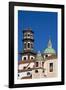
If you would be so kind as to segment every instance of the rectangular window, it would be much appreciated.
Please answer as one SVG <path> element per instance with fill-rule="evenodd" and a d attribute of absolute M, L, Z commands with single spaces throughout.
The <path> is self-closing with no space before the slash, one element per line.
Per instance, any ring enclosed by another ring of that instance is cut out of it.
<path fill-rule="evenodd" d="M 36 62 L 36 67 L 38 67 L 38 62 Z"/>
<path fill-rule="evenodd" d="M 52 71 L 53 73 L 53 63 L 50 63 L 49 69 L 51 73 Z"/>
<path fill-rule="evenodd" d="M 44 67 L 44 62 L 42 62 L 42 67 Z"/>

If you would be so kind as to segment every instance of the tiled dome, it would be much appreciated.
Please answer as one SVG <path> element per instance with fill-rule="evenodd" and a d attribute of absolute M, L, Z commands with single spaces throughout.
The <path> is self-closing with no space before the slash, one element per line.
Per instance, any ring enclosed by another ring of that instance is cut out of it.
<path fill-rule="evenodd" d="M 41 61 L 42 59 L 43 61 L 43 58 L 40 52 L 40 50 L 37 54 L 36 59 L 37 60 Z"/>

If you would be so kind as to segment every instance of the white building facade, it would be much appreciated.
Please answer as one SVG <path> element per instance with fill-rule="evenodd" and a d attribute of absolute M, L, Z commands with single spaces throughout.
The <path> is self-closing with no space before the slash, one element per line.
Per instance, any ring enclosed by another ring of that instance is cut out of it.
<path fill-rule="evenodd" d="M 34 36 L 32 31 L 31 30 L 27 30 L 23 32 L 23 37 L 24 35 L 23 40 L 23 44 L 24 48 L 22 54 L 22 59 L 19 63 L 18 68 L 18 79 L 25 79 L 30 78 L 31 79 L 36 78 L 34 79 L 38 78 L 42 78 L 55 77 L 57 76 L 57 71 L 58 65 L 56 51 L 53 49 L 52 44 L 50 39 L 48 42 L 48 46 L 44 51 L 42 54 L 40 52 L 36 53 L 35 53 L 33 49 L 34 45 L 33 46 L 34 42 L 34 37 L 32 36 Z"/>

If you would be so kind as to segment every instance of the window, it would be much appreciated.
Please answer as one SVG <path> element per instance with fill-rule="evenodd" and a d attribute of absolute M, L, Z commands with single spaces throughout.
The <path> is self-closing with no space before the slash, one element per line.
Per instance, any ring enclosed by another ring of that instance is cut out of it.
<path fill-rule="evenodd" d="M 31 44 L 31 48 L 33 48 L 33 44 Z"/>
<path fill-rule="evenodd" d="M 24 57 L 24 60 L 26 60 L 26 57 Z"/>
<path fill-rule="evenodd" d="M 33 37 L 32 33 L 31 36 L 32 37 Z"/>
<path fill-rule="evenodd" d="M 19 78 L 19 73 L 18 76 Z"/>
<path fill-rule="evenodd" d="M 48 57 L 48 55 L 45 55 L 45 57 Z"/>
<path fill-rule="evenodd" d="M 31 38 L 33 38 L 33 34 L 31 34 Z"/>
<path fill-rule="evenodd" d="M 23 69 L 26 69 L 26 67 L 23 67 Z"/>
<path fill-rule="evenodd" d="M 33 59 L 33 57 L 30 58 Z"/>
<path fill-rule="evenodd" d="M 38 67 L 38 62 L 36 62 L 36 67 Z"/>
<path fill-rule="evenodd" d="M 24 43 L 24 48 L 26 48 L 26 43 Z"/>
<path fill-rule="evenodd" d="M 44 74 L 44 69 L 43 72 Z"/>
<path fill-rule="evenodd" d="M 44 67 L 44 62 L 42 62 L 42 67 Z"/>
<path fill-rule="evenodd" d="M 27 75 L 30 75 L 30 72 L 27 72 Z"/>
<path fill-rule="evenodd" d="M 30 69 L 30 67 L 27 68 Z"/>
<path fill-rule="evenodd" d="M 28 43 L 28 48 L 30 48 L 30 43 Z"/>
<path fill-rule="evenodd" d="M 28 38 L 30 35 L 31 34 L 28 34 Z"/>
<path fill-rule="evenodd" d="M 28 34 L 24 33 L 24 37 L 28 36 L 26 35 Z"/>
<path fill-rule="evenodd" d="M 53 72 L 53 63 L 50 63 L 50 67 L 49 68 L 50 72 Z"/>
<path fill-rule="evenodd" d="M 35 73 L 38 73 L 38 70 L 35 70 Z"/>

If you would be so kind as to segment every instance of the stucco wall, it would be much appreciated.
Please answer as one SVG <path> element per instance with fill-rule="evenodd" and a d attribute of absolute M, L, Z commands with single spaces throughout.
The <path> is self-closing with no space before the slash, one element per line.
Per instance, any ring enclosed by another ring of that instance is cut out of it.
<path fill-rule="evenodd" d="M 45 71 L 45 75 L 48 77 L 56 77 L 57 75 L 58 66 L 57 63 L 57 59 L 52 59 L 54 60 L 49 60 L 45 61 L 44 65 Z M 50 69 L 49 64 L 52 63 L 53 63 L 53 72 L 50 72 Z"/>
<path fill-rule="evenodd" d="M 43 69 L 36 69 L 32 70 L 32 78 L 44 78 L 44 76 Z M 35 73 L 35 70 L 38 70 L 38 73 Z"/>

